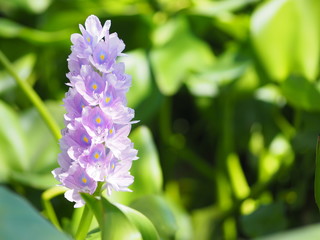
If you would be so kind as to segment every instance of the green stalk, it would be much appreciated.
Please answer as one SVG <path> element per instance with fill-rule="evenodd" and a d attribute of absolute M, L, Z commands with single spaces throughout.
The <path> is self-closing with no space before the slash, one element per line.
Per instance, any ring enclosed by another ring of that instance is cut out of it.
<path fill-rule="evenodd" d="M 37 109 L 40 115 L 52 133 L 54 137 L 58 140 L 61 138 L 60 128 L 48 110 L 43 102 L 34 90 L 27 82 L 22 80 L 19 75 L 15 72 L 15 70 L 10 62 L 0 49 L 0 61 L 8 72 L 10 73 L 15 80 L 17 84 L 26 95 L 27 97 Z"/>
<path fill-rule="evenodd" d="M 79 227 L 76 234 L 75 239 L 78 240 L 84 240 L 86 237 L 90 227 L 93 217 L 93 213 L 86 204 L 80 221 Z"/>
<path fill-rule="evenodd" d="M 53 187 L 49 189 L 42 193 L 42 202 L 44 207 L 45 213 L 48 218 L 52 223 L 52 224 L 56 226 L 57 229 L 62 230 L 52 205 L 50 200 L 55 197 L 65 192 L 65 189 L 61 187 Z"/>
<path fill-rule="evenodd" d="M 88 206 L 88 204 L 86 204 L 83 212 L 82 215 L 78 229 L 76 233 L 75 239 L 78 240 L 84 240 L 86 237 L 90 227 L 93 217 L 93 212 Z M 101 196 L 102 198 L 102 188 L 103 184 L 102 182 L 98 182 L 98 185 L 94 194 L 92 195 L 97 196 Z"/>

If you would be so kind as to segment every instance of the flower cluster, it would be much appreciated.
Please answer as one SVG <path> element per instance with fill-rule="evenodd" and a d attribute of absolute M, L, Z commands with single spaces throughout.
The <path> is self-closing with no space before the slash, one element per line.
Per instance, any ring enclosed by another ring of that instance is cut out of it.
<path fill-rule="evenodd" d="M 103 26 L 95 15 L 90 15 L 85 22 L 85 27 L 79 25 L 82 34 L 75 33 L 71 35 L 72 46 L 68 61 L 69 72 L 67 76 L 70 82 L 66 84 L 70 87 L 64 99 L 64 105 L 67 112 L 65 116 L 66 128 L 62 130 L 62 137 L 60 141 L 61 152 L 58 157 L 60 168 L 54 169 L 53 174 L 63 187 L 70 188 L 64 195 L 69 201 L 76 202 L 75 207 L 80 207 L 85 204 L 79 193 L 83 192 L 93 194 L 100 181 L 103 189 L 107 189 L 109 195 L 112 190 L 121 191 L 131 191 L 127 188 L 134 181 L 129 171 L 133 160 L 137 159 L 137 150 L 133 149 L 133 144 L 128 137 L 131 127 L 134 112 L 127 104 L 125 95 L 131 84 L 131 77 L 124 73 L 125 67 L 123 62 L 116 62 L 116 58 L 122 55 L 125 46 L 115 33 L 110 34 L 109 30 L 111 23 L 108 19 Z"/>

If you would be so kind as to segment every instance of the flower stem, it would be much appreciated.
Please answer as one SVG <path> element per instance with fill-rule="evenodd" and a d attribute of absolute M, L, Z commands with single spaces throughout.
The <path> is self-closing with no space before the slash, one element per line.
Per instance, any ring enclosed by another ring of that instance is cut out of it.
<path fill-rule="evenodd" d="M 86 237 L 92 221 L 93 217 L 93 213 L 86 204 L 84 208 L 84 209 L 80 222 L 75 238 L 77 240 L 84 240 Z"/>
<path fill-rule="evenodd" d="M 3 53 L 0 49 L 0 61 L 8 72 L 9 72 L 23 92 L 24 92 L 29 99 L 36 108 L 40 114 L 42 118 L 47 125 L 48 127 L 51 131 L 54 137 L 58 140 L 61 138 L 60 128 L 50 113 L 41 99 L 30 85 L 27 84 L 25 80 L 24 82 L 20 77 L 15 71 L 12 65 L 8 59 Z"/>
<path fill-rule="evenodd" d="M 42 193 L 42 202 L 44 207 L 45 213 L 49 220 L 55 225 L 57 229 L 61 230 L 61 227 L 57 218 L 50 200 L 55 197 L 59 195 L 64 193 L 66 191 L 64 188 L 60 187 L 53 187 L 46 190 L 46 191 Z"/>
<path fill-rule="evenodd" d="M 77 240 L 82 240 L 86 238 L 87 234 L 91 224 L 93 217 L 93 213 L 91 209 L 89 208 L 87 204 L 86 204 L 83 212 L 82 215 L 80 222 L 75 238 Z M 98 182 L 98 185 L 95 191 L 94 196 L 101 196 L 102 192 L 102 188 L 103 184 L 102 182 Z"/>

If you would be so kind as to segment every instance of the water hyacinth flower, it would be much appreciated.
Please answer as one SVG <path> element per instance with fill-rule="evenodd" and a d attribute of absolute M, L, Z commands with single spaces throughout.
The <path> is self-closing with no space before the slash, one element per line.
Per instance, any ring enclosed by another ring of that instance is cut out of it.
<path fill-rule="evenodd" d="M 130 191 L 129 187 L 133 182 L 133 176 L 129 173 L 133 160 L 137 160 L 137 150 L 133 149 L 133 144 L 128 137 L 135 111 L 127 106 L 126 94 L 131 84 L 131 77 L 125 73 L 125 65 L 121 62 L 116 62 L 118 56 L 121 56 L 125 46 L 123 41 L 119 39 L 116 33 L 108 33 L 111 23 L 108 19 L 103 26 L 95 15 L 90 15 L 85 22 L 85 26 L 80 25 L 81 34 L 76 33 L 71 35 L 72 51 L 68 58 L 68 67 L 70 72 L 67 74 L 69 90 L 64 99 L 64 105 L 66 109 L 65 120 L 66 128 L 62 130 L 62 137 L 60 141 L 61 152 L 58 158 L 59 167 L 52 172 L 55 178 L 65 187 L 69 189 L 64 195 L 68 200 L 76 203 L 75 207 L 82 207 L 84 203 L 80 192 L 92 194 L 96 191 L 99 182 L 109 195 L 113 191 Z"/>

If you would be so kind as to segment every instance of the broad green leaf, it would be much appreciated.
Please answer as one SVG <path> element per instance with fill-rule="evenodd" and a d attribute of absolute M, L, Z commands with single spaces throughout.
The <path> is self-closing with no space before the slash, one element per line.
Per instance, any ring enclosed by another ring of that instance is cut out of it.
<path fill-rule="evenodd" d="M 159 233 L 160 237 L 164 239 L 171 239 L 175 234 L 177 230 L 177 225 L 176 220 L 168 202 L 162 197 L 158 195 L 148 195 L 138 199 L 133 202 L 130 206 L 142 213 L 151 220 L 154 225 Z"/>
<path fill-rule="evenodd" d="M 134 178 L 134 183 L 130 187 L 134 192 L 113 192 L 112 197 L 115 201 L 128 205 L 131 201 L 147 194 L 157 194 L 162 192 L 162 185 L 163 181 L 162 177 L 162 173 L 158 155 L 155 144 L 154 144 L 152 135 L 149 129 L 144 126 L 140 126 L 131 133 L 130 137 L 135 147 L 138 151 L 138 155 L 139 159 L 133 162 L 132 167 L 130 171 Z"/>
<path fill-rule="evenodd" d="M 309 240 L 318 240 L 320 235 L 320 224 L 313 224 L 308 226 L 300 227 L 295 229 L 289 230 L 274 234 L 266 236 L 267 237 L 260 237 L 256 239 L 258 240 L 300 240 L 304 239 Z"/>
<path fill-rule="evenodd" d="M 282 81 L 289 73 L 291 66 L 291 61 L 293 48 L 292 41 L 292 37 L 295 27 L 296 19 L 292 18 L 293 12 L 293 1 L 281 0 L 273 0 L 265 3 L 253 13 L 251 23 L 251 31 L 253 43 L 258 55 L 271 77 Z"/>
<path fill-rule="evenodd" d="M 130 137 L 135 147 L 138 151 L 138 155 L 139 159 L 132 164 L 136 165 L 130 170 L 135 177 L 136 185 L 133 186 L 133 190 L 138 192 L 142 194 L 147 194 L 160 193 L 162 190 L 162 185 L 163 183 L 161 166 L 160 165 L 158 153 L 155 145 L 151 131 L 145 126 L 140 126 L 131 133 Z"/>
<path fill-rule="evenodd" d="M 151 83 L 149 67 L 145 51 L 140 49 L 125 53 L 129 56 L 124 57 L 119 60 L 125 63 L 126 69 L 127 74 L 131 75 L 132 79 L 132 85 L 129 92 L 127 94 L 128 103 L 130 107 L 134 108 L 139 105 L 139 103 L 145 99 L 148 94 L 149 96 L 151 89 Z"/>
<path fill-rule="evenodd" d="M 26 80 L 30 77 L 31 74 L 36 60 L 36 56 L 33 54 L 28 54 L 24 56 L 23 56 L 13 63 L 13 66 L 17 73 L 21 78 L 21 79 Z M 12 77 L 7 71 L 1 71 L 0 74 L 0 94 L 13 87 L 16 86 L 15 80 Z"/>
<path fill-rule="evenodd" d="M 232 37 L 236 39 L 243 40 L 247 39 L 249 30 L 250 21 L 250 17 L 249 15 L 245 15 L 233 14 L 229 13 L 227 18 L 224 14 L 220 16 L 215 19 L 214 24 L 216 26 L 220 29 L 225 32 Z"/>
<path fill-rule="evenodd" d="M 133 209 L 123 205 L 117 204 L 115 205 L 126 215 L 130 222 L 132 222 L 140 232 L 143 238 L 144 239 L 148 240 L 149 239 L 159 239 L 158 233 L 157 233 L 156 229 L 150 220 L 145 216 L 139 212 Z"/>
<path fill-rule="evenodd" d="M 318 104 L 320 101 L 320 85 L 317 83 L 311 83 L 305 79 L 300 77 L 290 77 L 284 82 L 280 85 L 283 94 L 287 101 L 296 108 L 305 110 L 310 111 L 320 111 L 320 105 Z"/>
<path fill-rule="evenodd" d="M 14 180 L 35 188 L 45 189 L 53 186 L 57 184 L 57 181 L 52 177 L 51 171 L 58 166 L 57 159 L 58 153 L 60 152 L 58 143 L 49 131 L 39 114 L 39 113 L 33 108 L 23 113 L 20 118 L 20 125 L 24 130 L 22 138 L 27 139 L 26 144 L 27 149 L 24 156 L 24 163 L 26 166 L 25 170 L 10 169 L 10 175 Z M 61 127 L 62 129 L 63 121 L 63 117 L 64 109 L 60 104 L 53 102 L 48 102 L 46 105 Z M 19 153 L 21 150 L 15 150 Z"/>
<path fill-rule="evenodd" d="M 184 18 L 180 17 L 169 21 L 163 26 L 159 27 L 153 36 L 156 47 L 151 51 L 151 62 L 155 75 L 157 84 L 161 92 L 166 95 L 172 95 L 176 93 L 188 74 L 193 71 L 197 72 L 211 66 L 214 60 L 214 57 L 210 48 L 206 43 L 193 36 L 189 30 L 187 22 Z"/>
<path fill-rule="evenodd" d="M 284 204 L 280 203 L 272 203 L 274 204 L 260 206 L 257 210 L 252 213 L 248 215 L 245 215 L 240 218 L 240 222 L 243 230 L 247 237 L 256 237 L 285 229 L 288 223 L 285 217 L 284 208 Z"/>
<path fill-rule="evenodd" d="M 142 214 L 123 206 L 114 205 L 104 198 L 97 199 L 93 196 L 86 194 L 82 194 L 82 196 L 93 212 L 99 224 L 101 232 L 101 240 L 133 239 L 132 240 L 136 239 L 155 240 L 159 239 L 156 231 L 154 227 L 150 221 L 144 216 Z"/>
<path fill-rule="evenodd" d="M 318 72 L 319 58 L 320 25 L 318 16 L 320 7 L 319 1 L 315 0 L 274 0 L 268 1 L 255 11 L 252 17 L 251 26 L 251 31 L 253 43 L 257 53 L 263 64 L 271 77 L 279 81 L 283 81 L 291 72 L 301 74 L 311 81 L 315 80 Z"/>
<path fill-rule="evenodd" d="M 17 115 L 11 108 L 4 103 L 0 101 L 0 114 L 1 118 L 0 131 L 0 168 L 0 181 L 8 180 L 8 177 L 10 177 L 10 171 L 14 170 L 17 171 L 25 171 L 29 170 L 27 158 L 27 143 Z"/>
<path fill-rule="evenodd" d="M 5 240 L 8 239 L 23 239 L 44 240 L 42 239 L 50 240 L 54 240 L 58 239 L 61 240 L 70 239 L 65 235 L 57 230 L 46 220 L 27 202 L 23 199 L 17 195 L 11 192 L 5 188 L 0 186 L 0 238 Z"/>
<path fill-rule="evenodd" d="M 238 59 L 238 50 L 233 47 L 231 47 L 221 56 L 216 60 L 215 64 L 211 68 L 206 71 L 197 74 L 193 74 L 189 77 L 187 79 L 185 83 L 191 93 L 196 96 L 202 96 L 213 97 L 219 93 L 219 88 L 224 85 L 230 84 L 230 83 L 244 75 L 245 72 L 248 68 L 249 64 L 248 60 Z"/>
<path fill-rule="evenodd" d="M 296 41 L 296 46 L 295 65 L 298 69 L 307 79 L 311 80 L 315 80 L 318 75 L 319 70 L 320 40 L 320 1 L 316 0 L 294 0 L 295 5 L 296 13 L 295 17 L 298 17 L 299 23 L 295 37 L 297 42 Z"/>
<path fill-rule="evenodd" d="M 318 136 L 318 138 L 316 148 L 316 165 L 315 172 L 314 189 L 314 193 L 316 202 L 319 209 L 320 209 L 320 136 Z"/>
<path fill-rule="evenodd" d="M 28 157 L 30 166 L 32 166 L 32 170 L 34 173 L 39 172 L 45 172 L 49 169 L 53 167 L 57 166 L 57 156 L 60 151 L 59 146 L 57 140 L 53 137 L 51 133 L 36 109 L 34 108 L 28 110 L 22 114 L 21 119 L 22 125 L 26 133 L 26 136 L 28 140 L 28 147 L 29 153 Z M 52 115 L 59 124 L 60 127 L 63 128 L 63 114 L 65 113 L 65 109 L 61 105 L 63 103 L 53 102 L 47 102 L 46 106 Z"/>

